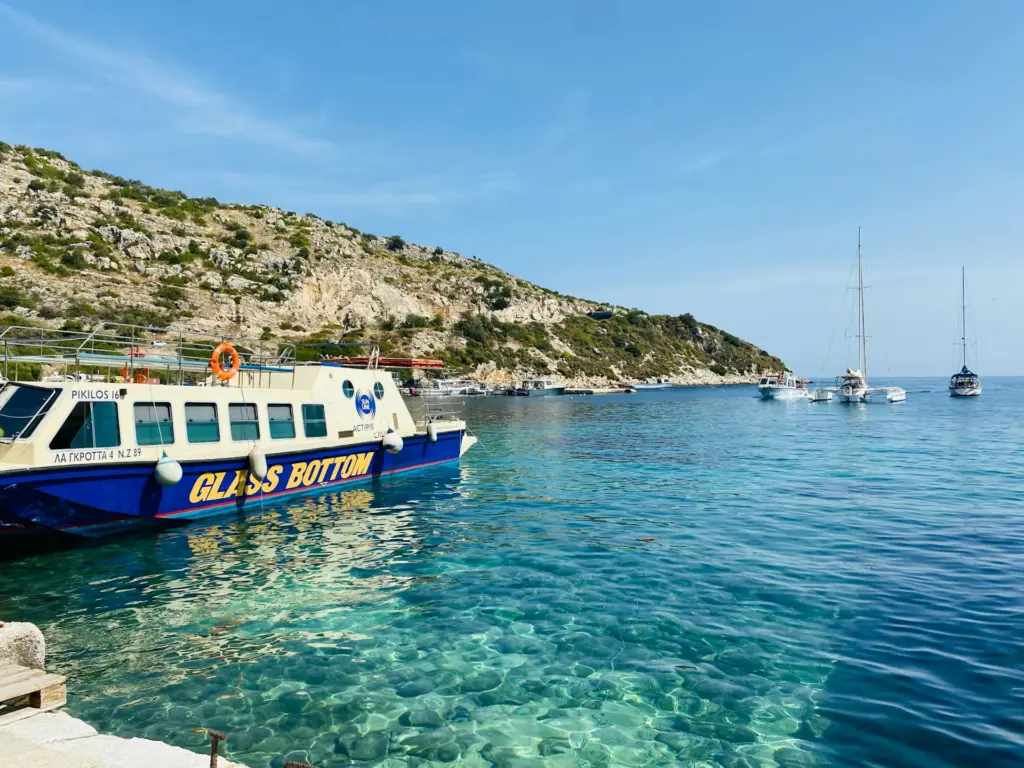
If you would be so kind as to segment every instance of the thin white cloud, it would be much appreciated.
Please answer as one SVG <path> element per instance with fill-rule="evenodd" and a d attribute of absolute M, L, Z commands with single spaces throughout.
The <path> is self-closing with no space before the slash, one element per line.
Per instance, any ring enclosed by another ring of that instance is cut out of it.
<path fill-rule="evenodd" d="M 39 82 L 36 78 L 26 77 L 16 77 L 0 73 L 0 92 L 7 93 L 29 91 L 38 87 Z"/>
<path fill-rule="evenodd" d="M 334 146 L 329 142 L 306 135 L 285 123 L 261 116 L 223 94 L 201 83 L 190 73 L 138 53 L 124 52 L 69 33 L 0 2 L 0 20 L 5 21 L 7 35 L 15 30 L 90 68 L 92 74 L 162 102 L 181 111 L 180 130 L 205 135 L 246 140 L 285 150 L 309 153 L 330 151 Z M 9 89 L 26 81 L 15 78 L 0 78 L 0 88 Z"/>
<path fill-rule="evenodd" d="M 325 181 L 297 183 L 294 179 L 281 175 L 226 171 L 215 174 L 222 183 L 244 192 L 254 189 L 272 189 L 286 200 L 289 207 L 301 210 L 321 210 L 336 208 L 398 212 L 412 208 L 436 207 L 459 202 L 490 198 L 519 191 L 520 185 L 516 176 L 505 172 L 461 173 L 436 176 L 413 177 L 391 180 L 354 188 L 347 186 L 336 187 Z"/>

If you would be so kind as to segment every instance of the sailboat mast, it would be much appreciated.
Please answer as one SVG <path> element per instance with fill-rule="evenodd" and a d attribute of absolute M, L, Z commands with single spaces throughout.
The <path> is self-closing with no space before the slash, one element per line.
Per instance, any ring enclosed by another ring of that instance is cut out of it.
<path fill-rule="evenodd" d="M 967 367 L 966 350 L 966 320 L 965 297 L 965 267 L 962 265 L 962 343 L 963 365 L 965 369 Z"/>
<path fill-rule="evenodd" d="M 858 226 L 858 281 L 859 303 L 859 319 L 858 334 L 860 343 L 859 356 L 859 366 L 865 381 L 867 381 L 866 354 L 866 341 L 864 307 L 864 297 L 862 263 L 861 234 L 861 228 Z"/>

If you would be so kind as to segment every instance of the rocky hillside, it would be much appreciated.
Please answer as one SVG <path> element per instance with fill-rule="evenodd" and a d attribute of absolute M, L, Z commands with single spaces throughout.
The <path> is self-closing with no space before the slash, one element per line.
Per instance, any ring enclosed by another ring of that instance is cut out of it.
<path fill-rule="evenodd" d="M 278 337 L 295 340 L 303 357 L 318 358 L 326 341 L 374 339 L 385 353 L 442 357 L 453 371 L 494 378 L 542 374 L 592 382 L 638 380 L 665 374 L 683 383 L 746 381 L 763 369 L 781 367 L 781 361 L 735 336 L 695 320 L 691 315 L 661 316 L 618 307 L 610 320 L 592 320 L 586 313 L 603 307 L 539 287 L 476 259 L 465 258 L 440 246 L 421 246 L 362 232 L 350 225 L 269 207 L 225 204 L 211 198 L 192 198 L 98 171 L 86 171 L 56 152 L 0 143 L 0 323 L 84 326 L 106 321 L 186 329 L 211 336 Z"/>

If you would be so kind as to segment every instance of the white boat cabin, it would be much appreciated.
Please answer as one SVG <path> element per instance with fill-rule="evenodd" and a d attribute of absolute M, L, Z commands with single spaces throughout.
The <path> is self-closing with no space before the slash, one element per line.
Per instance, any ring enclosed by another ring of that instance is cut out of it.
<path fill-rule="evenodd" d="M 415 423 L 390 375 L 386 371 L 348 368 L 326 364 L 299 365 L 289 372 L 241 371 L 229 383 L 203 386 L 80 382 L 8 383 L 0 393 L 0 463 L 9 468 L 111 460 L 121 461 L 156 462 L 164 451 L 181 461 L 243 457 L 257 444 L 268 454 L 381 441 L 390 428 L 404 439 L 426 429 Z M 446 429 L 466 429 L 462 421 L 443 424 Z"/>
<path fill-rule="evenodd" d="M 232 346 L 224 343 L 210 359 L 210 341 L 190 341 L 173 332 L 127 326 L 107 326 L 95 331 L 66 332 L 10 327 L 0 333 L 0 368 L 11 380 L 0 387 L 0 471 L 75 463 L 130 462 L 153 463 L 164 454 L 180 462 L 242 458 L 256 448 L 268 455 L 378 443 L 391 431 L 399 437 L 466 431 L 466 423 L 452 414 L 432 414 L 418 422 L 413 419 L 390 372 L 377 367 L 375 346 L 370 365 L 356 367 L 331 361 L 296 363 L 292 346 L 272 342 L 268 353 L 263 341 L 246 342 L 244 364 Z M 59 370 L 35 382 L 18 380 L 17 367 L 28 364 Z M 221 369 L 221 347 L 233 356 L 230 371 Z M 466 434 L 461 451 L 476 441 Z"/>

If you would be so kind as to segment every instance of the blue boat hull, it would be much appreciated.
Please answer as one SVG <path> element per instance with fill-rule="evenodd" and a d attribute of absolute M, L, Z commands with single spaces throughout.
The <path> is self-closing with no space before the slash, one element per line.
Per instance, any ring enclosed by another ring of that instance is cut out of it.
<path fill-rule="evenodd" d="M 267 456 L 268 472 L 264 480 L 249 476 L 246 458 L 216 461 L 182 462 L 183 480 L 167 488 L 156 483 L 152 465 L 105 463 L 21 471 L 0 475 L 0 538 L 57 534 L 93 537 L 153 526 L 162 526 L 260 507 L 263 501 L 328 491 L 354 482 L 459 460 L 463 432 L 440 433 L 434 443 L 425 436 L 408 437 L 400 454 L 389 454 L 377 443 Z"/>

